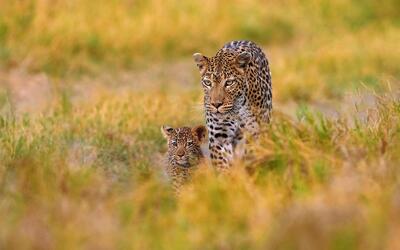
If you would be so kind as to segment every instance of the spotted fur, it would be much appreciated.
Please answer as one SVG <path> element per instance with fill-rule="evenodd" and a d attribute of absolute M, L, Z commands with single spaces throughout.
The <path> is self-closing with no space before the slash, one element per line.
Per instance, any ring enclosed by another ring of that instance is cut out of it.
<path fill-rule="evenodd" d="M 203 126 L 198 126 L 191 128 L 188 127 L 174 128 L 167 126 L 162 126 L 161 130 L 165 138 L 167 139 L 168 149 L 166 156 L 167 164 L 166 171 L 175 192 L 179 193 L 180 187 L 189 180 L 191 175 L 198 163 L 202 161 L 204 157 L 200 146 L 205 141 L 206 133 L 206 128 Z"/>
<path fill-rule="evenodd" d="M 255 43 L 248 41 L 231 41 L 219 50 L 215 56 L 210 58 L 197 53 L 193 55 L 195 61 L 199 69 L 204 92 L 204 103 L 206 120 L 209 136 L 209 145 L 211 161 L 218 170 L 227 170 L 231 165 L 234 157 L 237 153 L 239 144 L 243 145 L 242 141 L 247 141 L 247 134 L 251 137 L 257 137 L 260 132 L 260 127 L 265 124 L 269 123 L 272 109 L 272 94 L 271 75 L 268 61 L 264 53 Z"/>

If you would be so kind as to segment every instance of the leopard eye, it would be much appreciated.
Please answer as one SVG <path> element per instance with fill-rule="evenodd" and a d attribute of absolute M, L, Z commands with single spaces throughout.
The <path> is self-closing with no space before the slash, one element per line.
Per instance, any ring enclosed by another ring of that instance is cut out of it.
<path fill-rule="evenodd" d="M 188 145 L 191 146 L 193 145 L 193 141 L 188 141 Z"/>
<path fill-rule="evenodd" d="M 225 82 L 225 86 L 227 87 L 231 86 L 236 82 L 233 80 L 228 80 Z"/>
<path fill-rule="evenodd" d="M 174 140 L 172 140 L 171 143 L 173 146 L 177 146 L 177 142 Z"/>
<path fill-rule="evenodd" d="M 209 87 L 211 87 L 212 84 L 210 80 L 204 79 L 202 82 L 204 86 Z"/>

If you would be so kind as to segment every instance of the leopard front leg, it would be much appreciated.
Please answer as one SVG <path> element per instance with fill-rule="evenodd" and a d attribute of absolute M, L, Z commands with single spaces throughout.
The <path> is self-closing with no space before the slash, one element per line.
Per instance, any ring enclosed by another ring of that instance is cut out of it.
<path fill-rule="evenodd" d="M 243 109 L 239 111 L 239 128 L 236 133 L 234 140 L 234 158 L 243 160 L 249 157 L 251 158 L 251 153 L 249 147 L 249 143 L 252 141 L 256 141 L 259 135 L 260 131 L 260 127 L 253 113 L 247 109 L 243 108 Z"/>
<path fill-rule="evenodd" d="M 209 137 L 209 146 L 211 162 L 214 167 L 218 172 L 222 172 L 229 169 L 233 163 L 234 157 L 234 140 L 237 130 L 239 126 L 237 122 L 228 115 L 206 113 L 206 121 L 208 129 Z"/>
<path fill-rule="evenodd" d="M 259 135 L 260 131 L 260 126 L 256 119 L 255 112 L 252 112 L 245 110 L 244 111 L 240 110 L 239 117 L 241 118 L 240 125 L 241 132 L 246 139 L 246 141 L 251 140 L 257 139 Z"/>
<path fill-rule="evenodd" d="M 230 168 L 232 164 L 233 158 L 233 148 L 231 143 L 222 143 L 219 141 L 212 143 L 209 144 L 210 154 L 210 156 L 212 164 L 218 172 L 224 172 Z"/>

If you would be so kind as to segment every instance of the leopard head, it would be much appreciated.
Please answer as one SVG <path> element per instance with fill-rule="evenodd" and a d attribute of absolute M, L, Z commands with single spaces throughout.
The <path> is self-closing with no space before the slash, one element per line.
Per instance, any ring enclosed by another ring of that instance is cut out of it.
<path fill-rule="evenodd" d="M 177 128 L 173 128 L 169 126 L 162 126 L 161 130 L 164 136 L 167 140 L 168 148 L 168 163 L 173 165 L 177 165 L 183 167 L 191 167 L 198 163 L 203 156 L 200 146 L 205 141 L 206 137 L 206 128 L 201 125 L 192 128 L 186 127 Z"/>
<path fill-rule="evenodd" d="M 195 53 L 193 56 L 194 60 L 198 67 L 200 72 L 202 85 L 205 93 L 204 100 L 205 107 L 208 112 L 224 114 L 236 109 L 241 103 L 241 101 L 244 97 L 246 86 L 246 76 L 247 68 L 251 60 L 251 54 L 247 52 L 239 52 L 229 49 L 222 49 L 213 57 L 209 58 L 199 53 Z"/>

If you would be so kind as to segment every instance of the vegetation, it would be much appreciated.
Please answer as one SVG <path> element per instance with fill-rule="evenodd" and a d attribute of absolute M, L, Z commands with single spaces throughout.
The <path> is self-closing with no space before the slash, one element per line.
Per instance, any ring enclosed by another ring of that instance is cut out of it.
<path fill-rule="evenodd" d="M 334 249 L 399 249 L 400 215 L 400 108 L 399 96 L 400 60 L 400 6 L 398 1 L 342 1 L 306 0 L 268 1 L 136 1 L 53 1 L 38 0 L 34 1 L 0 1 L 0 249 Z M 217 176 L 209 166 L 202 166 L 190 184 L 185 187 L 179 197 L 175 197 L 162 174 L 161 153 L 167 149 L 159 128 L 163 124 L 177 126 L 203 123 L 202 96 L 198 73 L 190 57 L 196 51 L 212 56 L 225 42 L 238 38 L 253 40 L 264 46 L 270 58 L 274 85 L 274 119 L 254 149 L 254 162 L 238 162 L 229 175 Z M 20 109 L 23 98 L 18 98 L 17 92 L 29 88 L 43 72 L 46 77 L 52 97 L 45 109 L 38 111 Z"/>
<path fill-rule="evenodd" d="M 64 1 L 29 0 L 25 1 L 1 1 L 0 6 L 0 57 L 5 65 L 12 65 L 24 62 L 33 70 L 43 70 L 53 74 L 78 73 L 92 70 L 100 65 L 113 68 L 137 66 L 145 60 L 168 60 L 175 56 L 186 57 L 199 49 L 212 54 L 226 41 L 239 38 L 246 38 L 265 45 L 292 48 L 286 53 L 295 54 L 296 58 L 287 63 L 301 67 L 311 59 L 321 63 L 320 68 L 332 76 L 354 64 L 363 63 L 364 58 L 368 59 L 367 65 L 373 60 L 372 66 L 378 66 L 377 72 L 392 74 L 398 74 L 397 65 L 393 63 L 394 59 L 399 59 L 398 53 L 390 53 L 393 48 L 397 49 L 400 4 L 396 0 L 376 1 L 339 0 L 335 1 L 322 0 L 318 1 L 313 0 L 263 1 L 258 0 L 242 1 L 193 1 L 163 0 L 139 1 L 126 0 L 110 1 L 106 0 L 94 1 Z M 353 68 L 348 77 L 356 77 L 358 72 Z M 313 54 L 320 50 L 319 57 L 309 58 Z M 365 72 L 370 79 L 375 72 Z M 338 60 L 344 64 L 340 66 Z"/>

